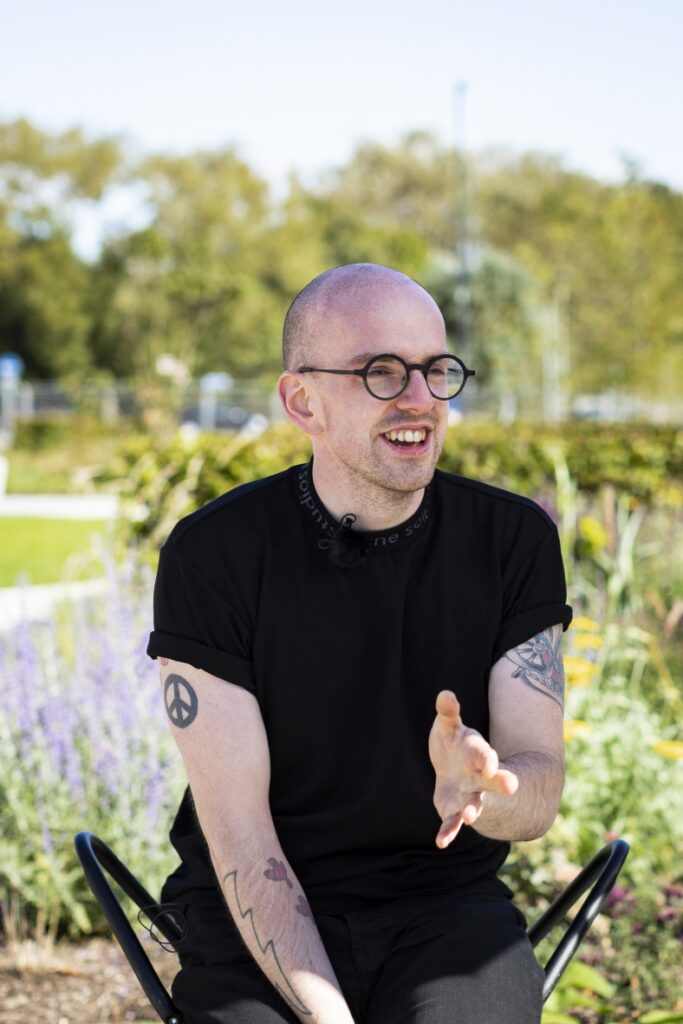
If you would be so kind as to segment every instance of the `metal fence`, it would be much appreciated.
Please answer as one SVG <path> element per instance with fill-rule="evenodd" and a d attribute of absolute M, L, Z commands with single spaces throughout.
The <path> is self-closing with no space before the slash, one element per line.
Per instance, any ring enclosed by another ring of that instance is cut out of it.
<path fill-rule="evenodd" d="M 270 423 L 284 419 L 276 390 L 248 381 L 236 381 L 226 390 L 208 389 L 196 380 L 185 385 L 134 387 L 122 382 L 104 384 L 91 382 L 72 389 L 51 381 L 0 381 L 0 428 L 7 437 L 17 423 L 45 417 L 70 418 L 85 413 L 104 423 L 132 420 L 143 421 L 150 410 L 161 407 L 171 412 L 177 423 L 202 431 L 240 430 L 255 416 Z M 597 395 L 578 395 L 561 403 L 542 401 L 534 394 L 500 394 L 472 380 L 470 387 L 452 403 L 452 418 L 484 418 L 507 422 L 523 419 L 541 422 L 559 422 L 569 419 L 588 419 L 598 421 L 638 421 L 667 424 L 683 424 L 683 402 L 664 402 L 642 396 L 610 392 Z"/>
<path fill-rule="evenodd" d="M 17 423 L 47 417 L 72 418 L 80 414 L 87 414 L 104 423 L 114 424 L 122 420 L 143 420 L 150 409 L 161 407 L 171 412 L 179 425 L 186 424 L 203 431 L 239 430 L 255 415 L 266 418 L 270 422 L 283 417 L 275 389 L 248 382 L 236 382 L 226 391 L 207 390 L 198 382 L 157 389 L 143 386 L 136 388 L 121 382 L 109 384 L 85 383 L 74 390 L 51 381 L 0 382 L 0 428 L 10 432 Z"/>

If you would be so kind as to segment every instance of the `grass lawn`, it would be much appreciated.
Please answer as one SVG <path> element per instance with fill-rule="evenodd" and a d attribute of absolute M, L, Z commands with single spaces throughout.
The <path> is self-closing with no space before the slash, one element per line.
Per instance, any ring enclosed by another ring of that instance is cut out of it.
<path fill-rule="evenodd" d="M 69 578 L 91 578 L 103 572 L 95 557 L 88 554 L 93 535 L 106 536 L 113 525 L 106 521 L 0 517 L 0 587 L 11 586 L 23 580 L 32 584 L 56 582 L 63 578 L 67 560 L 71 559 L 68 574 Z"/>

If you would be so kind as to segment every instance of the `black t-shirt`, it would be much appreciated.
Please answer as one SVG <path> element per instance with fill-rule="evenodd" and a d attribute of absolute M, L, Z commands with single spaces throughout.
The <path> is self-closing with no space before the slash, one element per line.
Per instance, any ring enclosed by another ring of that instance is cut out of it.
<path fill-rule="evenodd" d="M 340 913 L 410 894 L 449 891 L 494 877 L 510 848 L 465 826 L 446 851 L 434 845 L 440 821 L 433 804 L 434 774 L 428 754 L 428 737 L 435 715 L 435 698 L 442 688 L 456 692 L 465 724 L 488 736 L 488 679 L 491 666 L 509 649 L 555 623 L 571 623 L 557 527 L 535 502 L 489 485 L 437 471 L 416 514 L 391 530 L 364 532 L 346 529 L 332 518 L 314 492 L 310 463 L 234 489 L 178 523 L 162 548 L 154 598 L 155 627 L 147 653 L 186 662 L 249 690 L 258 700 L 269 743 L 271 762 L 270 806 L 277 835 L 315 913 Z M 170 836 L 183 862 L 166 885 L 165 898 L 217 893 L 215 877 L 187 790 Z"/>

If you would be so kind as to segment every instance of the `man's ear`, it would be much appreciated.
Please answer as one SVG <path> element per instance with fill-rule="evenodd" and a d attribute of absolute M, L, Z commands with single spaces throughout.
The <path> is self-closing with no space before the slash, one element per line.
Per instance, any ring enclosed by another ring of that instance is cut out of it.
<path fill-rule="evenodd" d="M 320 408 L 312 389 L 309 389 L 301 375 L 291 371 L 284 371 L 279 378 L 277 388 L 279 397 L 285 414 L 289 420 L 306 433 L 312 436 L 320 434 L 325 429 Z"/>

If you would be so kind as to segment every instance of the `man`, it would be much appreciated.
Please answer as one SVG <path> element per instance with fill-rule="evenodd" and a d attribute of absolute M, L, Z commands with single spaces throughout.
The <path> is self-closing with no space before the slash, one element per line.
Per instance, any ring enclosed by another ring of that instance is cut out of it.
<path fill-rule="evenodd" d="M 447 427 L 448 403 L 472 371 L 447 353 L 444 320 L 432 299 L 417 283 L 390 268 L 361 264 L 335 268 L 311 282 L 293 302 L 285 323 L 280 399 L 288 418 L 312 438 L 313 462 L 233 490 L 177 524 L 161 553 L 149 654 L 160 659 L 164 704 L 191 783 L 170 835 L 183 863 L 166 884 L 163 897 L 182 907 L 188 930 L 173 993 L 188 1022 L 352 1024 L 531 1024 L 540 1020 L 542 977 L 509 890 L 496 876 L 512 841 L 541 836 L 555 819 L 563 783 L 561 634 L 571 620 L 556 527 L 535 502 L 490 486 L 435 471 Z"/>

